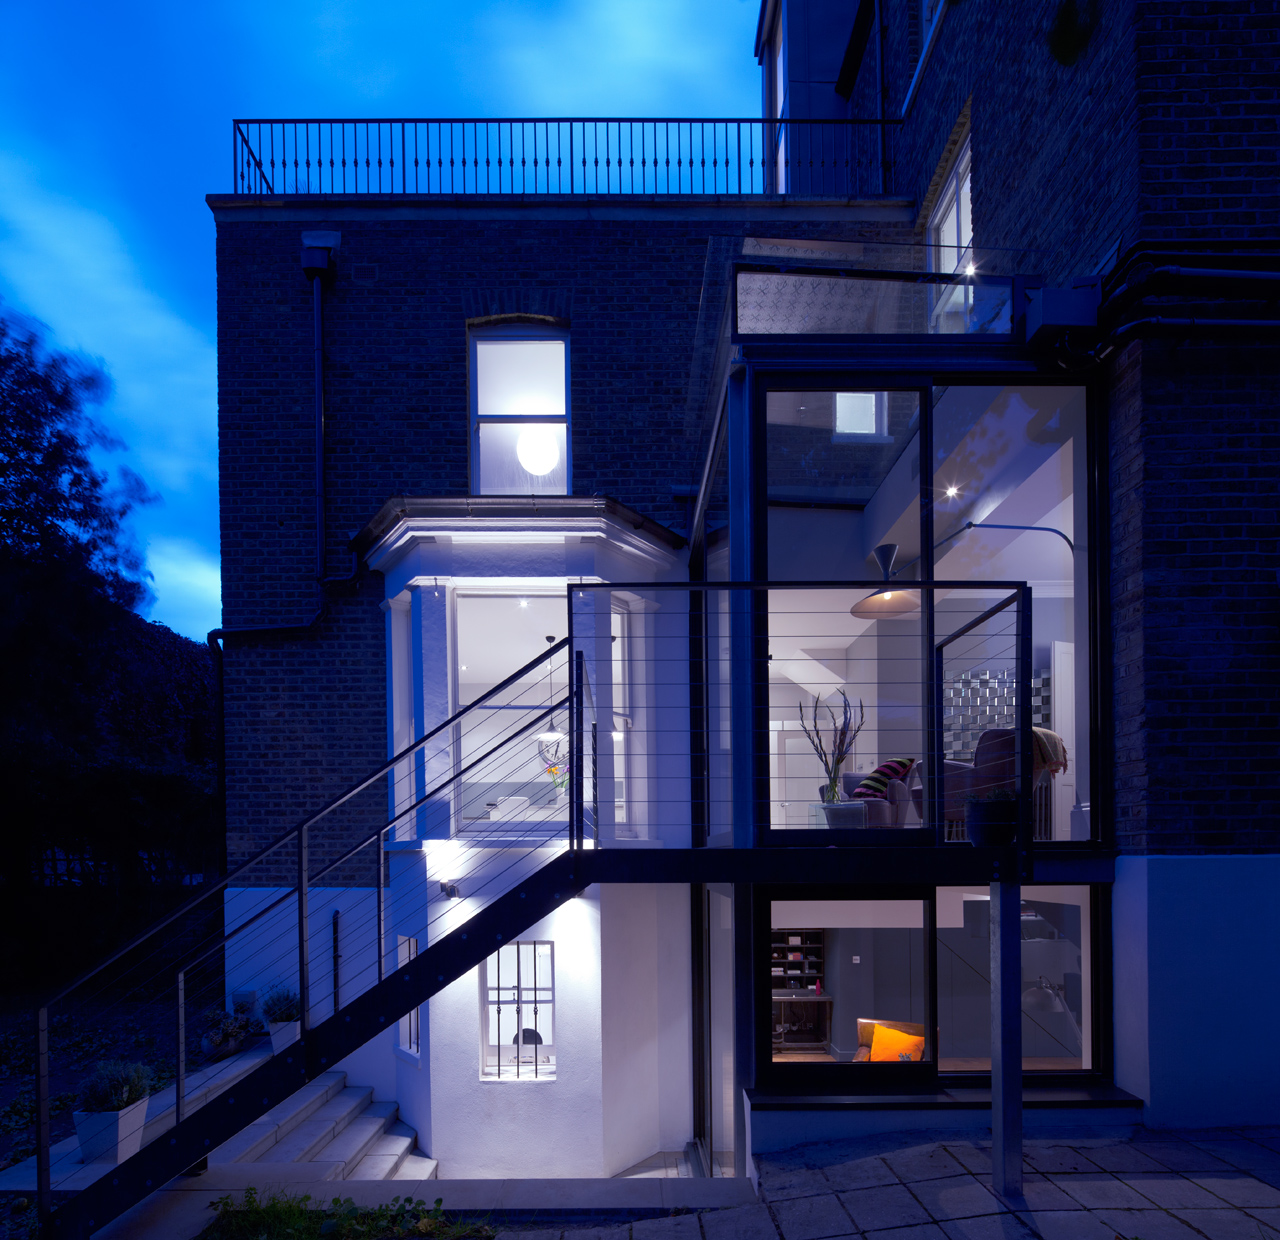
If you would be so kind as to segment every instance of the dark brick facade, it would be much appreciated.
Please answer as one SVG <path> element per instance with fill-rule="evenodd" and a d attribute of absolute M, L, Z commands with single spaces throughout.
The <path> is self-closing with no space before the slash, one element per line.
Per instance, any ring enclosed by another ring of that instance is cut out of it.
<path fill-rule="evenodd" d="M 1276 265 L 1280 252 L 1276 52 L 1278 0 L 1025 0 L 969 0 L 949 4 L 900 126 L 891 130 L 892 200 L 876 204 L 500 200 L 211 199 L 218 221 L 222 526 L 226 625 L 305 623 L 315 613 L 311 296 L 297 259 L 302 228 L 341 229 L 335 282 L 326 296 L 328 573 L 347 571 L 346 541 L 393 495 L 464 496 L 469 488 L 466 320 L 496 313 L 540 313 L 570 320 L 573 494 L 604 494 L 683 532 L 704 446 L 701 391 L 708 367 L 707 281 L 743 235 L 916 243 L 963 120 L 971 125 L 975 241 L 985 269 L 1033 273 L 1063 285 L 1141 249 L 1217 244 L 1200 266 Z M 1109 830 L 1122 851 L 1273 851 L 1280 843 L 1275 790 L 1277 670 L 1277 366 L 1274 349 L 1189 331 L 1183 337 L 1127 338 L 1090 370 L 1104 495 L 1104 593 L 1111 661 L 1102 678 L 1110 729 L 1094 762 L 1110 783 Z M 380 582 L 366 578 L 306 639 L 230 638 L 227 649 L 229 806 L 233 861 L 376 764 L 385 756 L 384 645 Z M 838 68 L 852 6 L 792 0 L 788 17 L 809 116 L 873 115 L 877 57 L 869 51 L 848 105 L 816 98 Z M 900 116 L 925 35 L 916 3 L 884 6 L 888 116 Z M 1196 312 L 1266 315 L 1257 298 L 1232 311 L 1202 286 Z M 1162 303 L 1132 308 L 1132 315 L 1181 312 Z M 897 249 L 896 266 L 918 266 L 919 254 Z M 815 23 L 834 23 L 829 44 L 814 34 Z"/>
<path fill-rule="evenodd" d="M 318 607 L 315 567 L 312 300 L 298 260 L 302 228 L 335 228 L 343 233 L 333 285 L 325 294 L 327 572 L 340 575 L 349 569 L 348 541 L 393 495 L 464 496 L 469 489 L 467 320 L 497 313 L 548 313 L 570 321 L 573 494 L 609 494 L 661 524 L 683 529 L 706 438 L 690 389 L 708 378 L 697 329 L 709 246 L 749 234 L 868 241 L 909 239 L 910 224 L 860 222 L 858 216 L 907 219 L 902 206 L 830 212 L 812 223 L 783 208 L 755 212 L 754 221 L 723 207 L 619 208 L 613 203 L 515 208 L 496 202 L 405 209 L 212 199 L 218 220 L 220 429 L 224 625 L 230 627 L 308 622 Z M 339 593 L 310 637 L 231 636 L 226 657 L 229 856 L 234 863 L 379 764 L 386 757 L 385 644 L 380 580 L 365 580 L 354 597 Z M 353 821 L 371 829 L 384 803 L 369 797 L 368 809 L 315 836 L 318 857 L 349 836 Z"/>

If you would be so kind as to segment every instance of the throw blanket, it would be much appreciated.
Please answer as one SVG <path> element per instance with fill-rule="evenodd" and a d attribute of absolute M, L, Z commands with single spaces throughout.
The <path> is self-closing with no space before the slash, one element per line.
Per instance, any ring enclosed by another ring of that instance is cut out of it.
<path fill-rule="evenodd" d="M 1047 729 L 1033 726 L 1033 746 L 1034 750 L 1033 765 L 1036 776 L 1045 768 L 1053 775 L 1068 770 L 1068 757 L 1065 744 L 1059 735 Z"/>

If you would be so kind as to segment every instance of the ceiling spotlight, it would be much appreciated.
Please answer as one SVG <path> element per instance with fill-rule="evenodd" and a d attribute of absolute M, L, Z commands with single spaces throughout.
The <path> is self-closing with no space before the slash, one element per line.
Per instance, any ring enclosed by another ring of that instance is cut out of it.
<path fill-rule="evenodd" d="M 976 274 L 976 268 L 974 263 L 970 262 L 966 267 L 965 272 L 967 276 L 972 276 Z"/>
<path fill-rule="evenodd" d="M 959 488 L 954 485 L 948 485 L 945 490 L 945 494 L 947 498 L 955 498 L 959 492 Z"/>
<path fill-rule="evenodd" d="M 529 604 L 527 599 L 519 599 L 519 608 L 528 608 Z"/>

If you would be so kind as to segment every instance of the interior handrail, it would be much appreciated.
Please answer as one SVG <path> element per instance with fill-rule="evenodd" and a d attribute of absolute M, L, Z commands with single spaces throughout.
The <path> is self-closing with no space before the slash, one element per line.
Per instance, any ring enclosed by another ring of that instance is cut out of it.
<path fill-rule="evenodd" d="M 226 887 L 252 866 L 277 849 L 292 840 L 328 814 L 365 790 L 443 731 L 453 726 L 467 714 L 549 660 L 570 643 L 567 636 L 532 660 L 381 765 L 372 773 L 350 787 L 247 859 L 229 873 L 206 885 L 202 891 L 160 919 L 84 973 L 46 998 L 40 1006 L 47 1007 L 63 998 L 131 951 Z"/>

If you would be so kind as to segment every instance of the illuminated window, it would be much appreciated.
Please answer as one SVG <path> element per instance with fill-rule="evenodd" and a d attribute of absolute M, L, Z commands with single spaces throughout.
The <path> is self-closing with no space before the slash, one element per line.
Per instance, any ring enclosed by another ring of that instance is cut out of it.
<path fill-rule="evenodd" d="M 549 941 L 515 941 L 502 947 L 486 960 L 481 970 L 482 1004 L 481 1077 L 499 1080 L 554 1080 L 556 1072 L 554 974 L 554 944 Z"/>
<path fill-rule="evenodd" d="M 564 495 L 569 491 L 567 372 L 568 368 L 568 342 L 563 333 L 540 332 L 522 326 L 471 335 L 472 467 L 472 493 L 483 495 Z"/>
<path fill-rule="evenodd" d="M 931 266 L 934 271 L 950 273 L 967 269 L 973 262 L 973 233 L 971 205 L 970 145 L 967 138 L 951 167 L 929 220 L 928 230 Z"/>

